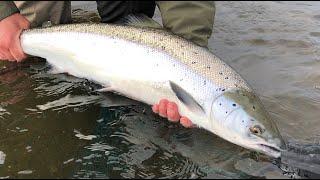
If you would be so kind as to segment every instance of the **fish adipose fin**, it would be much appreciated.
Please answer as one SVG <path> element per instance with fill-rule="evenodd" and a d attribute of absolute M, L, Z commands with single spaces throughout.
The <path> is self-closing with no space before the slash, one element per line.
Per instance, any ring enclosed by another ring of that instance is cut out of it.
<path fill-rule="evenodd" d="M 188 109 L 200 115 L 204 115 L 205 113 L 205 112 L 202 106 L 187 92 L 182 88 L 173 82 L 171 81 L 169 81 L 170 86 L 173 91 L 176 95 L 180 101 L 184 103 Z"/>
<path fill-rule="evenodd" d="M 132 26 L 143 27 L 154 28 L 161 29 L 162 27 L 161 25 L 151 18 L 143 14 L 130 14 L 124 17 L 120 18 L 121 19 L 115 22 L 116 24 L 120 24 Z"/>

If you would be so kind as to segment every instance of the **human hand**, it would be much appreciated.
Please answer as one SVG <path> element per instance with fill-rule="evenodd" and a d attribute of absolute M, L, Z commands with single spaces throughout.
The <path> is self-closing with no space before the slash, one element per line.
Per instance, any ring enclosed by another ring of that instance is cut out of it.
<path fill-rule="evenodd" d="M 178 108 L 175 102 L 170 102 L 166 99 L 161 99 L 163 100 L 160 100 L 159 104 L 156 104 L 152 106 L 152 108 L 153 112 L 158 114 L 162 117 L 168 118 L 169 121 L 174 122 L 179 122 L 180 120 L 181 125 L 187 128 L 191 128 L 196 126 L 191 122 L 191 120 L 186 117 L 183 116 L 181 117 L 178 111 Z"/>
<path fill-rule="evenodd" d="M 26 58 L 27 57 L 25 53 L 23 51 L 21 47 L 20 40 L 20 36 L 21 32 L 25 29 L 29 29 L 30 27 L 30 23 L 25 17 L 18 13 L 16 13 L 0 21 L 0 60 L 18 61 L 19 62 Z"/>

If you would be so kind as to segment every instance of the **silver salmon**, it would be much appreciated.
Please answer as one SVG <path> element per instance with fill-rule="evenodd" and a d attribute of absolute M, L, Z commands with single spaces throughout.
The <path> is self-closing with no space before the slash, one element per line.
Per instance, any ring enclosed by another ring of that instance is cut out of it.
<path fill-rule="evenodd" d="M 158 103 L 161 99 L 165 98 L 177 104 L 181 115 L 189 118 L 194 124 L 211 132 L 230 142 L 255 151 L 261 152 L 273 157 L 279 157 L 282 151 L 283 141 L 277 128 L 260 101 L 246 81 L 233 69 L 207 49 L 194 44 L 165 30 L 152 28 L 105 24 L 71 24 L 26 30 L 21 34 L 21 45 L 24 52 L 30 55 L 41 57 L 46 59 L 56 72 L 67 73 L 80 78 L 84 78 L 105 86 L 101 91 L 113 91 L 133 99 L 152 105 Z"/>

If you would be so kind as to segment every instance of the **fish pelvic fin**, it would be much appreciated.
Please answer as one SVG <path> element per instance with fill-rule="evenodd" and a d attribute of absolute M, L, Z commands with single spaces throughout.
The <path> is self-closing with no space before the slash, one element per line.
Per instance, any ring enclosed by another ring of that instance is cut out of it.
<path fill-rule="evenodd" d="M 95 90 L 98 92 L 111 92 L 115 90 L 113 88 L 109 86 L 110 87 L 106 87 L 99 89 Z"/>

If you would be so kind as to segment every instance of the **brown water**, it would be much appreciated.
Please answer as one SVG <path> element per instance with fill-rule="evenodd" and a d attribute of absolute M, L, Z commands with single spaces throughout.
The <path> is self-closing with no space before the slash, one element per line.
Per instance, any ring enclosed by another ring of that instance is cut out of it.
<path fill-rule="evenodd" d="M 5 63 L 0 78 L 0 177 L 7 178 L 166 178 L 249 178 L 254 177 L 271 178 L 275 177 L 288 178 L 315 177 L 319 169 L 319 163 L 311 167 L 310 162 L 317 163 L 319 159 L 317 155 L 303 156 L 309 167 L 294 159 L 300 154 L 294 154 L 281 162 L 274 161 L 265 156 L 254 153 L 227 142 L 208 132 L 197 129 L 186 129 L 168 122 L 152 113 L 149 106 L 135 102 L 134 105 L 127 105 L 126 99 L 116 95 L 94 92 L 99 86 L 88 81 L 63 74 L 55 75 L 48 73 L 48 67 L 44 61 L 29 61 L 17 67 L 11 63 Z M 209 42 L 211 50 L 238 71 L 252 86 L 260 96 L 264 104 L 273 117 L 286 141 L 290 144 L 296 143 L 311 152 L 304 144 L 313 145 L 313 154 L 319 154 L 320 126 L 320 64 L 319 52 L 320 38 L 320 2 L 216 2 L 217 10 L 213 37 Z M 91 11 L 95 9 L 95 3 L 73 3 L 75 22 L 95 21 L 99 18 Z M 158 11 L 154 19 L 160 20 Z"/>

